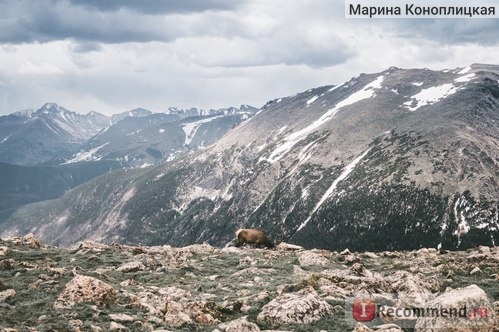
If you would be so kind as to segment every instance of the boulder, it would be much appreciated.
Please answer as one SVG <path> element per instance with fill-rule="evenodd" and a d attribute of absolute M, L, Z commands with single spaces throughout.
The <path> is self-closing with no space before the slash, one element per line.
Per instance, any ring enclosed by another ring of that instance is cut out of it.
<path fill-rule="evenodd" d="M 482 273 L 481 269 L 478 267 L 473 268 L 470 272 L 470 275 L 474 275 Z"/>
<path fill-rule="evenodd" d="M 16 243 L 19 243 L 24 245 L 28 245 L 30 248 L 37 249 L 43 248 L 44 246 L 43 242 L 35 237 L 33 233 L 30 233 L 20 238 Z"/>
<path fill-rule="evenodd" d="M 357 322 L 352 331 L 353 332 L 372 332 L 375 330 L 373 330 L 367 326 L 359 322 Z"/>
<path fill-rule="evenodd" d="M 384 324 L 382 325 L 378 325 L 374 327 L 374 330 L 377 332 L 403 332 L 402 328 L 399 326 L 395 324 Z"/>
<path fill-rule="evenodd" d="M 128 328 L 120 324 L 115 322 L 111 322 L 110 324 L 109 331 L 128 331 Z"/>
<path fill-rule="evenodd" d="M 133 322 L 134 320 L 135 319 L 131 316 L 123 313 L 120 313 L 116 314 L 110 314 L 109 317 L 111 320 L 121 322 Z"/>
<path fill-rule="evenodd" d="M 3 302 L 12 297 L 15 295 L 16 295 L 16 291 L 13 289 L 8 289 L 1 292 L 0 293 L 0 303 Z"/>
<path fill-rule="evenodd" d="M 333 307 L 319 297 L 316 291 L 311 287 L 307 287 L 296 293 L 283 293 L 263 307 L 261 312 L 257 316 L 258 321 L 274 324 L 310 323 L 316 321 L 329 314 L 333 314 Z"/>
<path fill-rule="evenodd" d="M 77 253 L 81 254 L 86 253 L 90 251 L 97 252 L 99 252 L 105 249 L 109 248 L 109 246 L 101 243 L 89 240 L 88 240 L 79 244 Z"/>
<path fill-rule="evenodd" d="M 261 331 L 259 327 L 254 323 L 247 320 L 247 316 L 245 316 L 240 318 L 226 323 L 221 325 L 220 326 L 221 329 L 226 332 L 257 332 Z"/>
<path fill-rule="evenodd" d="M 134 272 L 147 270 L 144 264 L 142 262 L 138 261 L 133 261 L 124 264 L 117 268 L 116 271 L 121 272 L 126 272 L 124 273 L 130 272 Z"/>
<path fill-rule="evenodd" d="M 350 255 L 351 253 L 349 249 L 347 248 L 345 249 L 341 252 L 340 251 L 340 255 Z"/>
<path fill-rule="evenodd" d="M 471 285 L 467 287 L 449 290 L 432 300 L 427 302 L 424 307 L 438 310 L 440 312 L 448 311 L 448 314 L 437 317 L 419 317 L 416 322 L 415 329 L 416 332 L 430 331 L 441 332 L 491 332 L 495 331 L 494 310 L 486 294 L 482 289 L 475 285 Z M 457 312 L 457 314 L 451 313 L 452 312 Z"/>
<path fill-rule="evenodd" d="M 81 275 L 76 275 L 66 286 L 54 303 L 54 308 L 61 309 L 73 306 L 77 303 L 86 302 L 91 302 L 101 306 L 103 305 L 107 306 L 116 303 L 116 293 L 113 287 L 95 278 Z"/>
<path fill-rule="evenodd" d="M 361 276 L 368 277 L 366 278 L 371 278 L 374 276 L 372 272 L 365 268 L 362 264 L 358 263 L 354 263 L 350 268 L 350 270 Z"/>
<path fill-rule="evenodd" d="M 425 278 L 419 275 L 414 275 L 406 271 L 397 271 L 388 277 L 387 280 L 391 282 L 393 291 L 398 294 L 400 302 L 397 306 L 402 307 L 422 307 L 426 302 L 434 297 L 434 296 L 429 289 L 438 287 L 439 283 L 437 280 L 425 280 Z"/>
<path fill-rule="evenodd" d="M 282 242 L 275 246 L 275 248 L 278 250 L 285 251 L 296 251 L 305 249 L 303 247 L 298 245 L 290 244 L 283 242 Z"/>
<path fill-rule="evenodd" d="M 329 264 L 329 260 L 323 256 L 313 251 L 307 250 L 308 251 L 303 251 L 296 253 L 296 255 L 300 264 L 300 266 L 304 267 L 309 266 L 325 266 Z"/>
<path fill-rule="evenodd" d="M 184 307 L 178 302 L 172 300 L 167 302 L 166 302 L 164 310 L 165 314 L 164 319 L 165 322 L 170 325 L 176 327 L 189 323 L 192 323 L 192 320 L 188 314 L 184 312 Z"/>

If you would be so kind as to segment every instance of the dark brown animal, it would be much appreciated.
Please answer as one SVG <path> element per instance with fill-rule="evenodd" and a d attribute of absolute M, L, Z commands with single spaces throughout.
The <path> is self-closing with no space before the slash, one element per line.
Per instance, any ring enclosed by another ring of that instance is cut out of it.
<path fill-rule="evenodd" d="M 264 246 L 268 248 L 272 248 L 276 245 L 269 239 L 264 231 L 260 229 L 239 229 L 236 233 L 237 242 L 235 246 L 239 247 L 245 244 L 253 244 L 257 247 Z"/>

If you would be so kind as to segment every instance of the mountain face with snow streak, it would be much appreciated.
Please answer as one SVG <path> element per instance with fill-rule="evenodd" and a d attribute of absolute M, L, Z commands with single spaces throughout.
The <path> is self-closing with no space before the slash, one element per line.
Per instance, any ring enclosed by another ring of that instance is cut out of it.
<path fill-rule="evenodd" d="M 37 111 L 31 110 L 20 111 L 0 118 L 0 182 L 2 186 L 0 190 L 0 222 L 4 213 L 25 204 L 59 197 L 67 191 L 95 177 L 115 169 L 144 167 L 161 163 L 210 145 L 219 139 L 227 132 L 251 116 L 257 110 L 244 107 L 218 110 L 211 115 L 190 117 L 161 113 L 154 114 L 148 110 L 136 109 L 109 117 L 92 111 L 84 115 L 78 114 L 52 103 L 45 105 Z"/>
<path fill-rule="evenodd" d="M 221 246 L 232 239 L 235 230 L 241 227 L 261 227 L 271 235 L 309 247 L 361 250 L 390 250 L 429 247 L 453 249 L 467 248 L 481 244 L 493 245 L 499 242 L 498 202 L 499 180 L 499 65 L 473 65 L 467 68 L 441 71 L 392 68 L 377 74 L 361 74 L 338 86 L 325 86 L 268 102 L 257 114 L 234 129 L 210 147 L 155 167 L 110 173 L 81 186 L 54 201 L 30 205 L 13 213 L 0 226 L 3 236 L 32 232 L 50 243 L 69 246 L 86 239 L 110 242 L 183 245 L 205 242 Z M 186 125 L 183 138 L 195 127 Z"/>
<path fill-rule="evenodd" d="M 23 166 L 56 165 L 69 163 L 105 160 L 115 162 L 123 167 L 135 167 L 160 163 L 179 154 L 212 144 L 236 125 L 252 116 L 259 109 L 246 105 L 207 111 L 196 108 L 185 110 L 170 108 L 166 113 L 156 113 L 140 108 L 113 115 L 109 117 L 96 112 L 90 112 L 84 115 L 70 111 L 54 103 L 48 103 L 37 110 L 25 110 L 16 112 L 6 116 L 0 116 L 0 162 Z M 184 134 L 184 128 L 200 121 L 205 124 L 201 126 L 193 126 L 194 132 Z M 210 125 L 211 119 L 223 117 Z"/>
<path fill-rule="evenodd" d="M 230 108 L 234 111 L 230 113 L 222 109 L 207 115 L 184 116 L 172 113 L 157 113 L 153 114 L 131 115 L 103 130 L 92 138 L 76 153 L 65 158 L 63 164 L 85 161 L 118 161 L 122 167 L 134 168 L 160 164 L 196 150 L 205 148 L 215 142 L 230 130 L 253 115 L 255 111 L 248 111 L 242 108 Z"/>
<path fill-rule="evenodd" d="M 83 142 L 95 135 L 104 128 L 110 125 L 109 118 L 101 114 L 94 112 L 83 115 L 72 112 L 54 103 L 48 103 L 36 111 L 29 110 L 17 112 L 10 115 L 0 117 L 0 162 L 28 166 L 43 164 L 62 155 L 75 152 Z"/>

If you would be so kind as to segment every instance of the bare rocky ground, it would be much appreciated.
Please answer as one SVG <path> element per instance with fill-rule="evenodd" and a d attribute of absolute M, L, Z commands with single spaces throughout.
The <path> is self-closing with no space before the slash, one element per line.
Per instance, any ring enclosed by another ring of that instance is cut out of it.
<path fill-rule="evenodd" d="M 447 331 L 498 331 L 499 283 L 499 248 L 484 247 L 456 252 L 441 252 L 425 248 L 414 251 L 369 253 L 333 252 L 322 250 L 307 250 L 283 243 L 274 250 L 243 248 L 216 248 L 205 244 L 178 248 L 167 246 L 146 247 L 86 242 L 71 250 L 47 246 L 32 236 L 0 240 L 0 331 L 224 331 L 228 332 L 261 331 Z M 369 296 L 378 304 L 382 303 L 393 308 L 411 306 L 487 308 L 487 317 L 452 322 L 448 320 L 411 317 L 402 319 L 382 316 L 366 325 L 351 320 L 351 299 Z"/>

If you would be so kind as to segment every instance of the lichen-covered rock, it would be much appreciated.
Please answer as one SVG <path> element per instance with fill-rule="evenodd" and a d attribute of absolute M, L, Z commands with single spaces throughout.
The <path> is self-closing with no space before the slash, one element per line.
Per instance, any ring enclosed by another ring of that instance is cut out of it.
<path fill-rule="evenodd" d="M 447 291 L 425 304 L 425 308 L 433 308 L 449 312 L 453 310 L 457 312 L 457 316 L 448 314 L 444 317 L 419 317 L 416 322 L 415 329 L 416 332 L 491 332 L 496 331 L 494 319 L 495 317 L 494 310 L 486 294 L 482 289 L 475 285 L 471 285 L 464 288 L 459 288 Z"/>
<path fill-rule="evenodd" d="M 30 233 L 20 238 L 13 241 L 14 243 L 19 244 L 28 245 L 30 248 L 37 249 L 43 248 L 44 246 L 43 242 L 35 237 L 33 233 Z"/>
<path fill-rule="evenodd" d="M 434 296 L 430 290 L 436 288 L 440 285 L 440 281 L 435 279 L 427 280 L 419 275 L 414 275 L 406 271 L 396 271 L 386 279 L 392 282 L 393 293 L 394 292 L 398 294 L 399 302 L 398 306 L 402 306 L 409 307 L 414 306 L 419 307 L 423 307 L 427 301 L 433 298 Z"/>
<path fill-rule="evenodd" d="M 146 268 L 142 262 L 138 261 L 133 261 L 124 264 L 117 268 L 116 271 L 121 272 L 126 272 L 124 273 L 133 272 L 142 271 L 146 270 Z"/>
<path fill-rule="evenodd" d="M 194 301 L 183 304 L 169 299 L 165 304 L 164 310 L 165 314 L 164 319 L 169 325 L 177 327 L 185 324 L 194 322 L 201 325 L 210 325 L 220 323 L 210 313 L 214 307 L 214 303 L 206 301 Z"/>
<path fill-rule="evenodd" d="M 316 291 L 312 288 L 308 287 L 296 293 L 283 293 L 263 307 L 257 318 L 258 321 L 274 324 L 305 323 L 310 323 L 316 321 L 329 314 L 333 314 L 333 307 L 319 297 Z"/>
<path fill-rule="evenodd" d="M 3 302 L 12 297 L 15 295 L 16 295 L 16 291 L 13 289 L 8 289 L 1 292 L 0 293 L 0 303 Z"/>
<path fill-rule="evenodd" d="M 123 313 L 120 313 L 116 314 L 110 314 L 109 317 L 111 320 L 121 322 L 133 322 L 134 320 L 135 319 L 131 316 Z"/>
<path fill-rule="evenodd" d="M 306 250 L 308 251 L 302 251 L 297 253 L 296 255 L 300 264 L 300 266 L 304 267 L 307 266 L 324 266 L 329 264 L 329 260 L 320 254 L 310 250 Z"/>
<path fill-rule="evenodd" d="M 373 332 L 373 330 L 367 326 L 359 322 L 357 322 L 352 331 L 353 332 Z"/>
<path fill-rule="evenodd" d="M 403 332 L 402 328 L 399 326 L 395 324 L 384 324 L 382 325 L 378 325 L 374 327 L 375 331 L 380 332 Z"/>
<path fill-rule="evenodd" d="M 80 275 L 76 275 L 66 286 L 55 302 L 54 304 L 54 308 L 59 309 L 69 307 L 82 302 L 91 302 L 101 306 L 106 305 L 107 306 L 116 302 L 116 293 L 113 287 L 93 277 Z"/>
<path fill-rule="evenodd" d="M 192 295 L 190 292 L 178 287 L 172 286 L 164 288 L 160 288 L 158 291 L 159 294 L 166 296 L 171 299 L 177 300 L 182 299 L 187 299 L 192 297 Z"/>
<path fill-rule="evenodd" d="M 365 268 L 362 264 L 358 263 L 354 263 L 349 269 L 361 276 L 368 277 L 366 278 L 371 278 L 373 277 L 373 273 Z"/>
<path fill-rule="evenodd" d="M 111 322 L 110 324 L 109 331 L 118 331 L 122 332 L 124 331 L 128 331 L 128 328 L 121 324 L 115 322 Z"/>
<path fill-rule="evenodd" d="M 0 256 L 5 256 L 7 253 L 9 249 L 7 248 L 9 247 L 4 246 L 0 246 Z"/>
<path fill-rule="evenodd" d="M 164 312 L 165 312 L 164 321 L 169 325 L 176 327 L 189 323 L 192 323 L 192 319 L 188 314 L 184 312 L 184 307 L 178 302 L 172 300 L 167 302 L 166 301 Z"/>
<path fill-rule="evenodd" d="M 228 332 L 257 332 L 261 331 L 259 327 L 254 323 L 247 320 L 247 316 L 245 316 L 240 318 L 226 323 L 220 326 L 223 331 Z"/>
<path fill-rule="evenodd" d="M 296 251 L 305 249 L 301 246 L 282 242 L 275 246 L 275 248 L 278 250 L 285 251 Z"/>

